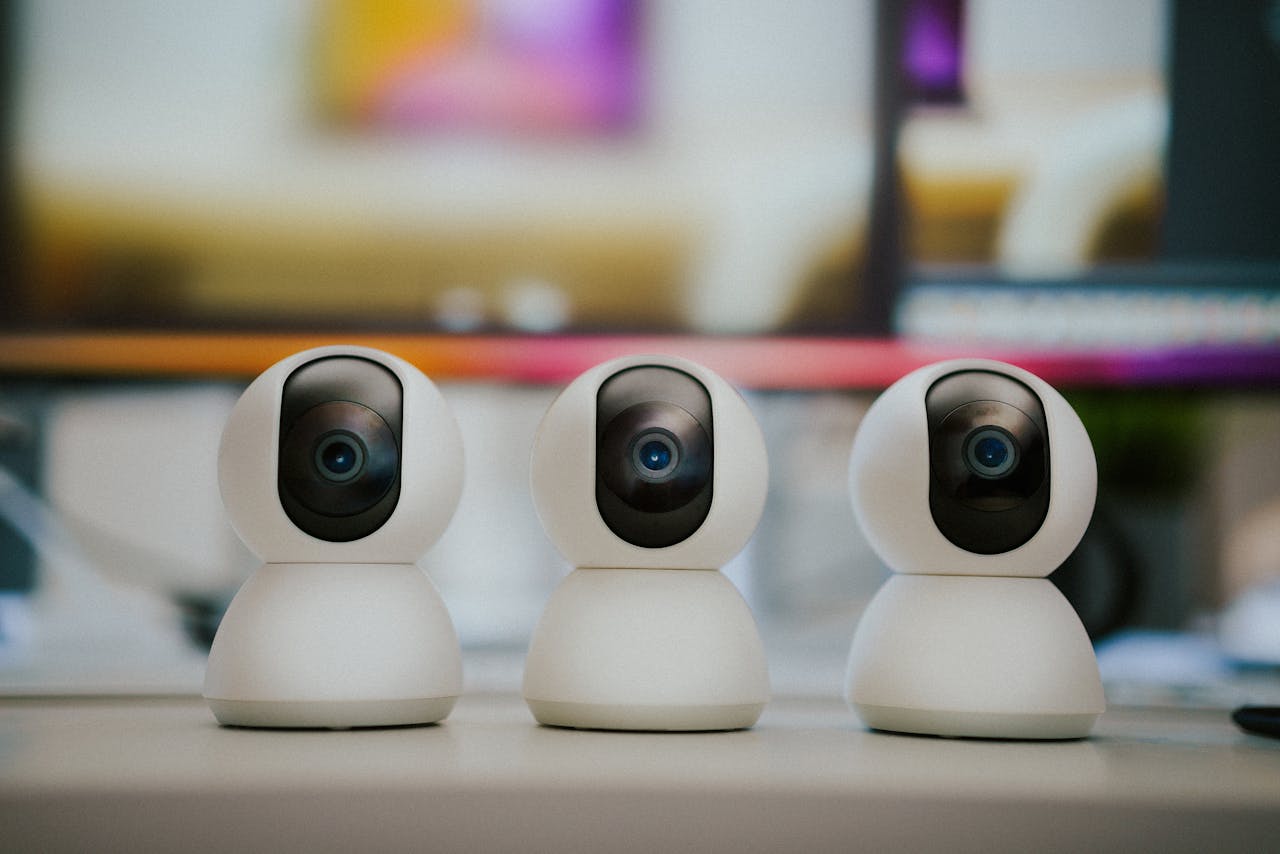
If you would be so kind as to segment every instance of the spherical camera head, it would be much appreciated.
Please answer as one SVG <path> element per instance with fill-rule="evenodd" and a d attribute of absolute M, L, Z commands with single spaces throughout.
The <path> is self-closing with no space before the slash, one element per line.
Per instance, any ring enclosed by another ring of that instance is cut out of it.
<path fill-rule="evenodd" d="M 532 451 L 531 486 L 535 508 L 553 544 L 577 567 L 680 569 L 717 569 L 741 550 L 753 532 L 763 510 L 768 480 L 767 454 L 760 428 L 742 397 L 721 376 L 693 362 L 665 355 L 639 355 L 614 359 L 582 373 L 553 402 L 540 425 Z"/>
<path fill-rule="evenodd" d="M 219 483 L 229 518 L 244 542 L 265 562 L 413 563 L 443 534 L 461 494 L 463 467 L 461 436 L 450 410 L 436 386 L 414 366 L 385 352 L 354 346 L 328 346 L 296 353 L 269 368 L 245 390 L 227 422 L 219 452 Z"/>
<path fill-rule="evenodd" d="M 874 550 L 889 567 L 898 573 L 1036 577 L 1046 577 L 1066 559 L 1083 535 L 1093 512 L 1097 479 L 1094 451 L 1080 418 L 1056 390 L 1035 375 L 1011 365 L 989 360 L 949 360 L 920 368 L 897 381 L 874 402 L 857 430 L 848 475 L 855 515 Z"/>

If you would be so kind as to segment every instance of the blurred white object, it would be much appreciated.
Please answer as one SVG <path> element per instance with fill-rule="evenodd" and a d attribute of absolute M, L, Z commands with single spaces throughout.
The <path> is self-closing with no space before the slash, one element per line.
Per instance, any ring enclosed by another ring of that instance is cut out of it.
<path fill-rule="evenodd" d="M 1163 98 L 1155 94 L 1138 94 L 1080 114 L 1077 120 L 1034 158 L 1030 173 L 1012 198 L 998 238 L 997 261 L 1002 268 L 1016 276 L 1064 276 L 1078 273 L 1087 266 L 1089 252 L 1105 218 L 1125 197 L 1137 189 L 1159 181 L 1164 143 L 1167 135 L 1168 110 Z"/>
<path fill-rule="evenodd" d="M 1220 619 L 1218 630 L 1219 642 L 1224 653 L 1234 660 L 1251 664 L 1280 666 L 1280 580 L 1247 590 L 1226 608 Z"/>
<path fill-rule="evenodd" d="M 1174 287 L 1106 287 L 1094 284 L 1068 287 L 1055 283 L 1043 285 L 958 285 L 948 283 L 913 287 L 905 296 L 898 311 L 898 330 L 915 341 L 938 341 L 950 344 L 1003 345 L 1037 348 L 1109 349 L 1113 348 L 1212 345 L 1259 345 L 1280 342 L 1280 295 L 1240 289 L 1217 289 L 1195 292 Z"/>
<path fill-rule="evenodd" d="M 1223 539 L 1222 574 L 1229 595 L 1252 587 L 1280 581 L 1280 497 L 1244 512 L 1229 526 L 1228 533 Z M 1268 467 L 1272 464 L 1265 458 L 1270 455 L 1274 440 L 1273 425 L 1264 421 L 1253 429 L 1263 431 L 1251 438 L 1247 435 L 1237 441 L 1243 454 L 1248 455 L 1248 473 L 1258 473 L 1259 466 Z M 1261 414 L 1265 419 L 1267 415 L 1265 410 Z"/>
<path fill-rule="evenodd" d="M 210 386 L 76 393 L 55 400 L 46 418 L 43 466 L 44 502 L 5 472 L 1 483 L 0 514 L 31 543 L 38 557 L 36 586 L 28 611 L 17 622 L 30 622 L 5 660 L 0 682 L 5 690 L 53 692 L 196 692 L 200 685 L 204 658 L 185 636 L 173 598 L 176 594 L 217 598 L 240 583 L 252 568 L 252 559 L 227 524 L 218 499 L 215 461 L 220 428 L 237 395 L 230 386 Z"/>
<path fill-rule="evenodd" d="M 1201 685 L 1226 676 L 1229 672 L 1220 651 L 1210 638 L 1195 633 L 1143 630 L 1127 630 L 1109 638 L 1100 645 L 1097 652 L 1100 670 L 1106 683 L 1140 681 L 1169 686 L 1188 686 Z"/>
<path fill-rule="evenodd" d="M 204 656 L 194 651 L 183 635 L 176 609 L 155 592 L 111 583 L 86 556 L 49 507 L 8 472 L 0 468 L 0 517 L 30 543 L 39 559 L 36 590 L 29 601 L 24 597 L 7 597 L 0 614 L 0 693 L 184 693 L 197 691 L 203 671 Z"/>
<path fill-rule="evenodd" d="M 433 319 L 449 332 L 470 332 L 482 327 L 486 320 L 485 296 L 478 288 L 459 286 L 442 291 L 435 300 Z"/>
<path fill-rule="evenodd" d="M 1275 500 L 1249 513 L 1229 530 L 1224 540 L 1222 575 L 1240 591 L 1222 613 L 1218 628 L 1218 638 L 1224 653 L 1235 660 L 1256 664 L 1280 665 L 1280 500 Z"/>
<path fill-rule="evenodd" d="M 43 492 L 77 540 L 93 555 L 95 564 L 107 574 L 159 592 L 222 596 L 245 580 L 255 563 L 227 523 L 217 491 L 216 460 L 220 432 L 238 393 L 230 386 L 209 386 L 97 392 L 68 396 L 54 405 L 48 417 Z"/>
<path fill-rule="evenodd" d="M 535 278 L 523 278 L 512 281 L 502 291 L 502 311 L 506 323 L 513 328 L 524 331 L 548 333 L 562 329 L 570 322 L 572 315 L 572 304 L 569 296 L 564 290 L 553 283 Z"/>
<path fill-rule="evenodd" d="M 420 563 L 438 585 L 452 615 L 461 643 L 468 647 L 525 646 L 549 593 L 563 574 L 563 563 L 542 532 L 528 489 L 531 439 L 555 392 L 548 388 L 528 388 L 491 384 L 454 384 L 441 387 L 464 435 L 465 484 L 457 512 L 443 536 Z M 467 669 L 468 687 L 493 688 L 487 683 L 475 684 L 476 673 Z"/>
<path fill-rule="evenodd" d="M 695 330 L 714 333 L 748 333 L 773 329 L 784 322 L 798 295 L 797 288 L 825 251 L 851 237 L 859 238 L 865 233 L 872 168 L 871 150 L 854 135 L 827 135 L 800 143 L 793 139 L 774 150 L 764 149 L 739 159 L 719 158 L 704 170 L 705 194 L 713 210 L 707 217 L 708 236 L 695 255 L 686 311 L 686 319 Z"/>
<path fill-rule="evenodd" d="M 835 240 L 859 233 L 871 177 L 866 125 L 870 106 L 873 8 L 869 2 L 753 3 L 727 16 L 718 4 L 657 2 L 643 8 L 646 97 L 642 131 L 632 136 L 551 143 L 544 140 L 395 139 L 317 131 L 307 70 L 315 4 L 278 0 L 221 4 L 216 14 L 195 3 L 130 2 L 110 6 L 50 0 L 23 6 L 21 106 L 15 144 L 25 186 L 37 201 L 87 205 L 103 223 L 148 221 L 215 229 L 238 263 L 250 263 L 240 246 L 311 246 L 298 235 L 342 234 L 343 242 L 371 252 L 391 241 L 469 245 L 504 233 L 529 235 L 529 256 L 553 259 L 529 274 L 546 276 L 573 262 L 546 233 L 601 235 L 605 246 L 622 234 L 631 245 L 673 232 L 689 242 L 686 320 L 699 332 L 767 331 L 783 318 L 801 278 Z M 516 290 L 495 307 L 518 329 L 553 329 L 572 318 L 557 294 Z M 443 322 L 473 323 L 476 315 L 445 300 Z M 297 264 L 291 247 L 280 263 Z M 217 297 L 198 286 L 199 300 Z"/>

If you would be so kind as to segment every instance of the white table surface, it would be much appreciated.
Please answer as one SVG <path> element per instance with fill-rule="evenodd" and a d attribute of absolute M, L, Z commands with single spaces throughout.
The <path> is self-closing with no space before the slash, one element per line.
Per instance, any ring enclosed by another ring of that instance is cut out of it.
<path fill-rule="evenodd" d="M 173 850 L 763 851 L 812 850 L 992 851 L 997 850 L 1280 851 L 1280 741 L 1238 732 L 1223 712 L 1115 709 L 1103 716 L 1089 741 L 1044 743 L 953 740 L 868 733 L 836 699 L 776 698 L 753 731 L 706 734 L 611 733 L 537 727 L 518 696 L 469 695 L 442 726 L 350 731 L 262 731 L 219 728 L 199 698 L 0 698 L 0 851 Z"/>

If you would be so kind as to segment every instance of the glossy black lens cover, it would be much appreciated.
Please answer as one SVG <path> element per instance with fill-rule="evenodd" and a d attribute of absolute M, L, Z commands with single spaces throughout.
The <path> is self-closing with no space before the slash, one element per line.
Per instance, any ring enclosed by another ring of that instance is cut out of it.
<path fill-rule="evenodd" d="M 397 477 L 399 456 L 395 439 L 385 420 L 371 409 L 349 401 L 336 401 L 318 405 L 305 412 L 293 425 L 280 446 L 280 468 L 283 485 L 299 503 L 316 513 L 331 517 L 349 517 L 365 512 L 380 501 Z M 362 449 L 363 457 L 361 469 L 348 477 L 337 479 L 318 465 L 317 450 L 335 435 Z"/>
<path fill-rule="evenodd" d="M 658 366 L 644 366 L 625 370 L 604 381 L 597 394 L 596 505 L 607 526 L 623 540 L 642 547 L 657 548 L 673 545 L 691 536 L 704 522 L 711 506 L 714 454 L 710 396 L 700 382 L 680 370 Z M 655 442 L 671 453 L 669 461 L 655 470 L 646 464 L 642 450 Z"/>
<path fill-rule="evenodd" d="M 1049 496 L 1049 451 L 1047 423 L 1042 402 L 1026 385 L 1010 377 L 990 371 L 962 371 L 937 380 L 926 393 L 930 457 L 929 507 L 936 526 L 947 539 L 961 548 L 981 555 L 1008 552 L 1027 542 L 1040 529 L 1047 515 Z M 975 440 L 996 437 L 1007 444 L 1008 455 L 1000 466 L 985 469 L 974 451 Z"/>
<path fill-rule="evenodd" d="M 606 425 L 598 443 L 597 470 L 606 487 L 629 506 L 651 513 L 671 512 L 689 504 L 711 483 L 711 440 L 702 426 L 690 413 L 675 404 L 651 401 L 637 404 L 626 409 Z M 638 443 L 651 441 L 653 434 L 665 436 L 674 448 L 676 464 L 665 468 L 662 476 L 656 476 L 637 464 Z"/>
<path fill-rule="evenodd" d="M 281 505 L 293 523 L 312 536 L 332 542 L 345 542 L 368 536 L 384 524 L 398 504 L 400 485 L 400 451 L 402 420 L 402 390 L 398 379 L 385 367 L 360 357 L 328 357 L 302 365 L 287 378 L 282 392 L 277 480 Z M 324 468 L 328 449 L 347 445 L 354 454 L 353 469 L 341 472 Z"/>

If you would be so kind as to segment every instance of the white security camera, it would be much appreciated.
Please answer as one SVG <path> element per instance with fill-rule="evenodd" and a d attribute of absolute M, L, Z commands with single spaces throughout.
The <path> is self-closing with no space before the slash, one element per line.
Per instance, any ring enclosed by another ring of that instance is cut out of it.
<path fill-rule="evenodd" d="M 330 346 L 294 354 L 271 367 L 250 385 L 233 409 L 223 433 L 219 454 L 219 482 L 225 508 L 238 535 L 265 564 L 240 588 L 222 620 L 210 652 L 204 694 L 218 720 L 225 725 L 339 728 L 427 723 L 446 718 L 461 691 L 461 659 L 456 633 L 438 591 L 415 562 L 441 536 L 457 505 L 462 488 L 463 462 L 460 433 L 439 390 L 415 366 L 381 351 L 351 346 Z"/>
<path fill-rule="evenodd" d="M 769 698 L 767 670 L 759 636 L 748 606 L 719 568 L 744 547 L 760 519 L 767 489 L 768 467 L 763 436 L 745 401 L 725 380 L 698 364 L 666 356 L 633 356 L 602 363 L 575 379 L 548 408 L 533 446 L 531 483 L 535 508 L 551 540 L 575 568 L 554 593 L 532 638 L 525 671 L 524 697 L 540 723 L 569 727 L 636 730 L 708 730 L 745 728 L 755 723 Z"/>
<path fill-rule="evenodd" d="M 1105 706 L 1098 669 L 1089 639 L 1075 611 L 1046 577 L 1070 555 L 1090 522 L 1096 491 L 1096 463 L 1086 429 L 1067 401 L 1042 379 L 1008 364 L 986 360 L 953 360 L 926 366 L 899 380 L 873 403 L 856 433 L 849 472 L 854 512 L 873 549 L 896 574 L 876 594 L 858 624 L 849 661 L 846 698 L 865 724 L 874 729 L 955 736 L 1011 738 L 1076 738 L 1086 736 Z"/>

